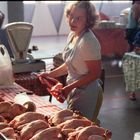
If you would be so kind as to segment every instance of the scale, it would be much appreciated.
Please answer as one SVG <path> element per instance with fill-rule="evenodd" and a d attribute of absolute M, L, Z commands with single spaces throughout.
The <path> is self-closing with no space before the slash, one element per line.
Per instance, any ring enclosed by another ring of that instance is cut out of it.
<path fill-rule="evenodd" d="M 5 30 L 7 35 L 10 48 L 13 54 L 13 58 L 11 58 L 12 62 L 13 70 L 14 73 L 33 72 L 37 72 L 43 70 L 45 70 L 45 62 L 40 58 L 35 60 L 31 53 L 28 52 L 29 48 L 29 44 L 31 39 L 33 29 L 33 25 L 31 23 L 25 22 L 13 22 L 6 25 L 5 26 Z"/>

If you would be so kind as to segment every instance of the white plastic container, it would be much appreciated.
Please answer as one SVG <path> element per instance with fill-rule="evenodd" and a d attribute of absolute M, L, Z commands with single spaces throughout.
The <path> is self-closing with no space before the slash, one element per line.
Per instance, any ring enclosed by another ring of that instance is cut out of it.
<path fill-rule="evenodd" d="M 134 135 L 134 140 L 140 140 L 140 132 L 136 132 Z"/>
<path fill-rule="evenodd" d="M 13 75 L 12 65 L 10 57 L 6 48 L 4 45 L 0 44 L 0 86 L 10 86 L 14 84 L 14 80 Z"/>

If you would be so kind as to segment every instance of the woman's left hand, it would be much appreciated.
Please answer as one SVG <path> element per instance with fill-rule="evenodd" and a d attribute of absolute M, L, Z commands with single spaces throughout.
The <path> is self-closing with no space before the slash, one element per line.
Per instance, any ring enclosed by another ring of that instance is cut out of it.
<path fill-rule="evenodd" d="M 71 90 L 72 89 L 67 86 L 66 86 L 62 88 L 62 93 L 63 93 L 65 98 L 67 98 L 67 97 Z"/>

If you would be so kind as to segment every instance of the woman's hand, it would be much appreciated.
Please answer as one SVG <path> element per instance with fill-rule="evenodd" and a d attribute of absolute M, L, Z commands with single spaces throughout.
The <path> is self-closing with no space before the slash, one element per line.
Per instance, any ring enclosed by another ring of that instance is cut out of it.
<path fill-rule="evenodd" d="M 70 93 L 72 89 L 70 87 L 66 86 L 62 88 L 62 92 L 65 98 L 67 98 L 68 94 Z"/>

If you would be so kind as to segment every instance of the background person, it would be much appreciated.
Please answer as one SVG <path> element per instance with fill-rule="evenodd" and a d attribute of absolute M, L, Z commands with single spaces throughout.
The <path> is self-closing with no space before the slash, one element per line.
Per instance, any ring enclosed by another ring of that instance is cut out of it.
<path fill-rule="evenodd" d="M 127 51 L 131 52 L 134 51 L 134 46 L 135 48 L 134 44 L 133 44 L 136 33 L 139 31 L 139 25 L 140 9 L 140 1 L 133 0 L 132 5 L 129 12 L 128 17 L 128 22 L 126 26 L 126 38 L 129 44 L 129 50 Z"/>
<path fill-rule="evenodd" d="M 138 43 L 139 43 L 140 36 L 139 38 L 139 33 L 138 33 L 140 30 L 140 1 L 134 0 L 133 0 L 132 5 L 129 12 L 128 19 L 128 23 L 126 27 L 126 39 L 127 39 L 129 44 L 129 48 L 128 52 L 131 52 L 138 48 L 139 51 Z M 136 96 L 134 92 L 132 92 L 131 94 L 130 92 L 129 98 L 132 100 L 136 100 Z"/>

